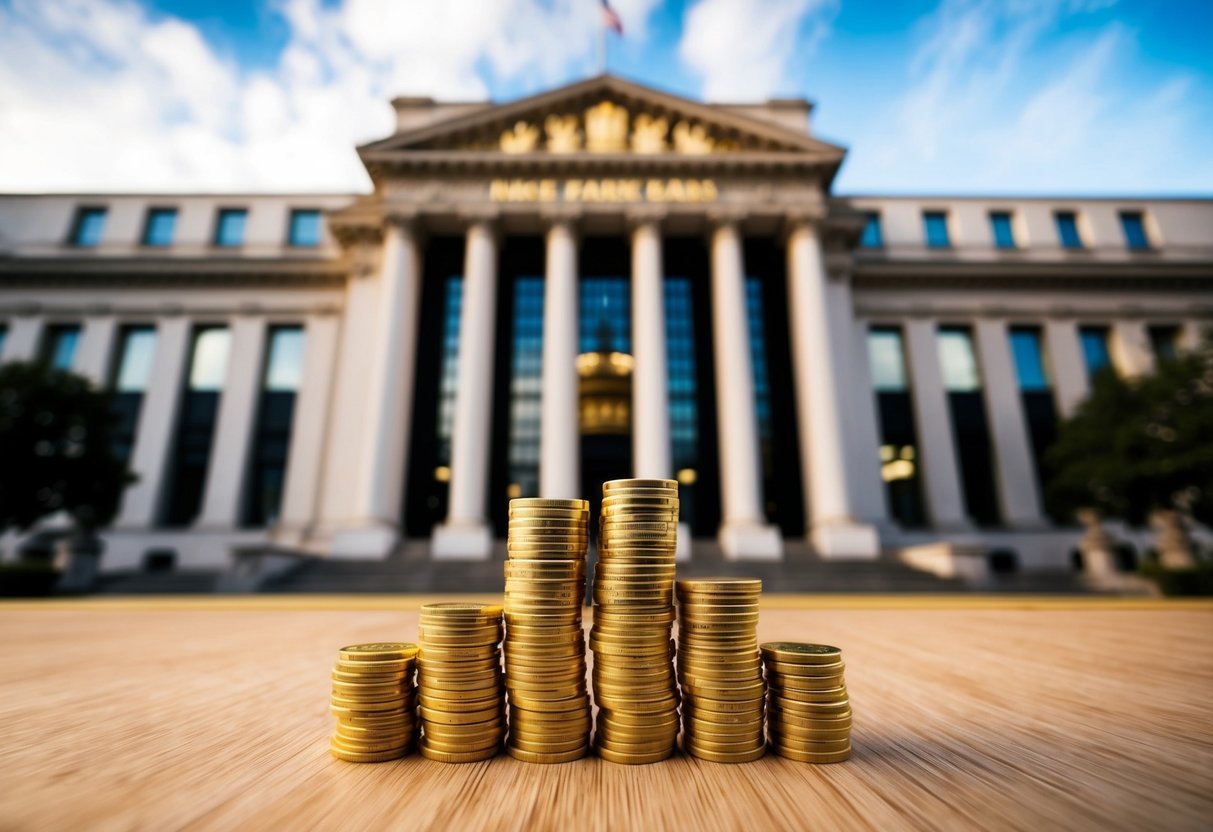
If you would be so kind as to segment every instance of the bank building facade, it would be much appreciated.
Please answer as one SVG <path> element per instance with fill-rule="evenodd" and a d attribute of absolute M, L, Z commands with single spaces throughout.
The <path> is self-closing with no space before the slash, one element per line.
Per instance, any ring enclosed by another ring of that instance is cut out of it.
<path fill-rule="evenodd" d="M 411 539 L 428 540 L 431 558 L 492 558 L 511 496 L 594 497 L 605 478 L 676 477 L 683 495 L 680 558 L 715 540 L 726 558 L 775 560 L 791 549 L 822 559 L 916 558 L 925 552 L 1009 552 L 1023 570 L 1067 569 L 1082 529 L 1048 513 L 1041 481 L 1041 453 L 1104 367 L 1131 377 L 1195 343 L 1213 313 L 1213 201 L 1192 199 L 928 198 L 838 195 L 831 184 L 847 151 L 812 134 L 809 103 L 799 98 L 737 105 L 701 104 L 606 75 L 509 103 L 450 103 L 399 97 L 395 134 L 357 149 L 375 186 L 367 195 L 0 195 L 0 360 L 42 359 L 114 390 L 119 449 L 137 475 L 106 538 L 105 570 L 139 569 L 151 553 L 169 553 L 180 568 L 223 569 L 236 549 L 263 547 L 333 558 L 383 559 Z M 1149 530 L 1124 530 L 1146 546 Z"/>

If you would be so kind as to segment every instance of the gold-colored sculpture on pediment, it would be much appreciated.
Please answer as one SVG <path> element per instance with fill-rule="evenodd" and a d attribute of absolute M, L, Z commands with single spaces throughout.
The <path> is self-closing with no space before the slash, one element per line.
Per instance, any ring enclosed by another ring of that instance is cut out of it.
<path fill-rule="evenodd" d="M 586 149 L 593 152 L 616 152 L 625 150 L 627 144 L 629 115 L 627 109 L 608 100 L 604 100 L 585 111 L 585 127 Z"/>
<path fill-rule="evenodd" d="M 540 136 L 540 132 L 538 128 L 524 121 L 517 121 L 513 128 L 503 131 L 500 138 L 500 149 L 507 153 L 524 153 L 533 151 L 537 148 Z"/>
<path fill-rule="evenodd" d="M 681 121 L 675 126 L 673 133 L 674 147 L 677 152 L 692 155 L 703 155 L 712 153 L 716 148 L 716 142 L 709 134 L 706 127 L 701 124 L 692 124 L 686 121 Z"/>
<path fill-rule="evenodd" d="M 554 153 L 570 153 L 578 151 L 581 147 L 581 133 L 578 127 L 578 118 L 574 115 L 560 115 L 552 114 L 546 118 L 544 124 L 547 137 L 547 150 Z"/>
<path fill-rule="evenodd" d="M 642 113 L 636 116 L 633 122 L 633 130 L 631 140 L 631 147 L 634 152 L 641 154 L 653 154 L 665 152 L 668 148 L 666 136 L 669 130 L 668 118 L 662 117 L 655 117 L 646 113 Z"/>

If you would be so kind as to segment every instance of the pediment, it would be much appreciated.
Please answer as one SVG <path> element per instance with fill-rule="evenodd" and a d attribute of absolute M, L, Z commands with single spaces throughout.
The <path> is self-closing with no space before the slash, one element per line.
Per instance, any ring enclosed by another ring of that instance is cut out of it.
<path fill-rule="evenodd" d="M 504 161 L 512 157 L 591 157 L 603 155 L 676 158 L 724 156 L 739 154 L 805 155 L 836 167 L 846 150 L 791 129 L 718 106 L 706 105 L 611 76 L 601 76 L 516 101 L 480 108 L 395 135 L 358 149 L 366 162 L 391 157 L 398 161 L 409 155 L 465 153 L 479 157 L 498 156 Z"/>

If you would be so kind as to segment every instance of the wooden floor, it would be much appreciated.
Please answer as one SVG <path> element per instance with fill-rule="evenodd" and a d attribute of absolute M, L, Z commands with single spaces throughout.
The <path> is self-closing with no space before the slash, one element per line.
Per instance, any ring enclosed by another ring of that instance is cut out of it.
<path fill-rule="evenodd" d="M 357 641 L 414 639 L 418 619 L 408 600 L 322 604 L 311 598 L 308 609 L 291 609 L 289 603 L 173 603 L 0 605 L 0 829 L 452 829 L 834 829 L 1208 829 L 1213 821 L 1213 613 L 1210 605 L 990 602 L 831 602 L 828 610 L 808 600 L 776 602 L 762 614 L 761 637 L 827 642 L 842 647 L 855 715 L 855 758 L 839 766 L 813 766 L 771 757 L 743 766 L 713 765 L 682 757 L 653 766 L 623 767 L 592 758 L 561 766 L 526 765 L 503 756 L 487 763 L 449 766 L 414 757 L 381 765 L 351 765 L 329 758 L 328 674 L 338 646 Z"/>

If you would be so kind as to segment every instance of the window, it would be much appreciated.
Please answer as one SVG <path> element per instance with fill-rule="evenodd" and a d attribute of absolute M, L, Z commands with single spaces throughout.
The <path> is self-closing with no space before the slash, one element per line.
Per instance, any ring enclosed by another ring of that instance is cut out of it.
<path fill-rule="evenodd" d="M 6 325 L 0 325 L 0 360 L 3 360 L 4 352 L 4 348 L 7 340 L 8 330 Z"/>
<path fill-rule="evenodd" d="M 1017 247 L 1014 235 L 1012 216 L 1009 212 L 991 212 L 990 218 L 995 247 L 1001 249 L 1013 249 Z"/>
<path fill-rule="evenodd" d="M 863 230 L 860 242 L 860 246 L 864 248 L 877 248 L 884 247 L 880 216 L 878 213 L 871 212 L 866 215 L 866 223 Z"/>
<path fill-rule="evenodd" d="M 154 327 L 147 325 L 123 327 L 120 333 L 118 353 L 111 380 L 112 404 L 115 420 L 113 435 L 113 448 L 116 457 L 124 461 L 129 460 L 133 449 L 141 406 L 150 378 L 154 356 L 156 335 Z"/>
<path fill-rule="evenodd" d="M 42 343 L 38 359 L 44 363 L 49 365 L 55 369 L 66 371 L 71 370 L 80 335 L 80 326 L 73 325 L 55 325 L 48 327 Z"/>
<path fill-rule="evenodd" d="M 581 279 L 579 336 L 580 352 L 584 353 L 604 350 L 631 354 L 630 327 L 630 280 L 623 277 L 586 277 Z"/>
<path fill-rule="evenodd" d="M 949 392 L 969 392 L 979 390 L 981 385 L 977 362 L 970 333 L 967 328 L 955 327 L 941 327 L 937 336 L 937 346 L 944 387 Z"/>
<path fill-rule="evenodd" d="M 83 207 L 78 209 L 73 224 L 70 237 L 71 244 L 80 247 L 95 247 L 101 242 L 106 215 L 106 209 L 102 207 Z"/>
<path fill-rule="evenodd" d="M 946 212 L 928 211 L 923 214 L 926 245 L 931 248 L 947 248 L 951 246 Z"/>
<path fill-rule="evenodd" d="M 226 247 L 237 247 L 243 245 L 244 241 L 247 213 L 246 209 L 221 209 L 218 214 L 214 242 L 215 246 Z"/>
<path fill-rule="evenodd" d="M 1060 243 L 1063 248 L 1070 249 L 1082 249 L 1084 245 L 1079 231 L 1076 214 L 1071 211 L 1060 211 L 1055 213 L 1055 219 Z"/>
<path fill-rule="evenodd" d="M 763 283 L 760 277 L 748 276 L 745 283 L 752 365 L 759 445 L 764 483 L 764 504 L 769 504 L 770 489 L 774 476 L 772 395 L 771 391 L 764 309 Z"/>
<path fill-rule="evenodd" d="M 225 326 L 202 326 L 194 331 L 188 378 L 182 402 L 168 485 L 165 492 L 168 496 L 164 517 L 165 525 L 175 527 L 188 526 L 196 517 L 201 507 L 211 454 L 220 398 L 227 373 L 230 348 L 230 332 Z"/>
<path fill-rule="evenodd" d="M 1173 360 L 1177 357 L 1180 331 L 1180 327 L 1176 325 L 1167 325 L 1150 325 L 1147 330 L 1152 349 L 1156 362 L 1160 363 Z"/>
<path fill-rule="evenodd" d="M 314 247 L 319 245 L 321 236 L 321 215 L 319 210 L 313 209 L 297 209 L 291 211 L 289 224 L 288 241 L 291 246 L 306 247 Z"/>
<path fill-rule="evenodd" d="M 902 392 L 908 389 L 907 375 L 904 358 L 901 332 L 898 328 L 875 327 L 869 330 L 867 341 L 869 362 L 874 388 L 879 392 Z"/>
<path fill-rule="evenodd" d="M 514 282 L 513 303 L 514 309 L 510 385 L 510 435 L 508 453 L 510 497 L 533 497 L 539 495 L 539 463 L 540 457 L 544 287 L 544 279 L 536 276 L 520 276 Z"/>
<path fill-rule="evenodd" d="M 437 407 L 437 446 L 435 458 L 435 478 L 444 482 L 449 480 L 451 456 L 451 443 L 456 395 L 458 382 L 459 335 L 461 319 L 463 280 L 462 276 L 453 275 L 446 278 L 445 295 L 443 301 L 442 333 L 440 348 L 441 357 Z"/>
<path fill-rule="evenodd" d="M 1040 329 L 1033 327 L 1012 327 L 1009 334 L 1011 348 L 1016 368 L 1020 391 L 1039 391 L 1050 389 L 1043 356 L 1041 334 Z"/>
<path fill-rule="evenodd" d="M 1088 376 L 1092 378 L 1100 372 L 1112 367 L 1108 341 L 1109 331 L 1107 326 L 1087 326 L 1079 328 L 1080 341 L 1087 368 Z"/>
<path fill-rule="evenodd" d="M 683 522 L 694 524 L 698 471 L 700 467 L 697 370 L 695 344 L 693 280 L 682 276 L 667 276 L 664 281 L 664 289 L 671 454 L 673 470 L 681 483 L 680 492 Z"/>
<path fill-rule="evenodd" d="M 868 353 L 879 418 L 880 434 L 880 468 L 891 515 L 902 526 L 908 528 L 922 527 L 926 522 L 921 486 L 921 469 L 915 421 L 905 365 L 901 330 L 896 327 L 871 327 L 867 337 Z"/>
<path fill-rule="evenodd" d="M 285 481 L 297 392 L 302 381 L 305 337 L 303 328 L 297 325 L 273 326 L 269 332 L 267 353 L 253 437 L 243 518 L 245 526 L 262 527 L 273 524 L 279 516 Z"/>
<path fill-rule="evenodd" d="M 1150 244 L 1146 233 L 1142 211 L 1121 211 L 1119 216 L 1128 249 L 1138 251 L 1150 249 Z"/>
<path fill-rule="evenodd" d="M 177 216 L 177 211 L 173 208 L 153 208 L 148 210 L 142 245 L 157 247 L 168 246 L 172 244 Z"/>

